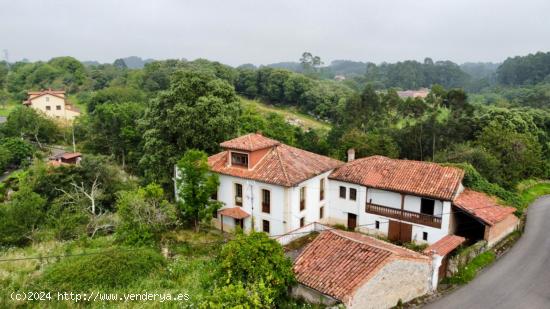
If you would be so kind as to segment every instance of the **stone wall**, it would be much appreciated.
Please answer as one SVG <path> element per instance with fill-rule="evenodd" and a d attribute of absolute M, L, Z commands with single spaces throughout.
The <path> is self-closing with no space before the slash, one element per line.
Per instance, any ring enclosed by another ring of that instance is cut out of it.
<path fill-rule="evenodd" d="M 503 220 L 499 222 L 492 226 L 487 226 L 484 239 L 488 241 L 488 247 L 492 247 L 501 240 L 518 228 L 519 220 L 514 214 L 510 214 Z"/>
<path fill-rule="evenodd" d="M 431 263 L 427 261 L 395 260 L 386 265 L 381 269 L 363 285 L 357 289 L 353 296 L 346 304 L 348 309 L 357 308 L 357 309 L 378 308 L 391 308 L 398 304 L 399 301 L 406 302 L 423 295 L 429 292 L 431 277 Z"/>
<path fill-rule="evenodd" d="M 460 268 L 465 266 L 480 254 L 488 250 L 488 244 L 486 240 L 482 240 L 469 247 L 465 249 L 456 255 L 451 257 L 448 261 L 447 268 L 446 276 L 449 277 L 457 273 Z"/>
<path fill-rule="evenodd" d="M 333 306 L 340 302 L 339 301 L 329 296 L 323 294 L 315 290 L 305 286 L 301 284 L 298 284 L 293 287 L 291 292 L 291 296 L 298 299 L 303 299 L 309 303 L 316 304 L 320 304 L 326 306 Z"/>

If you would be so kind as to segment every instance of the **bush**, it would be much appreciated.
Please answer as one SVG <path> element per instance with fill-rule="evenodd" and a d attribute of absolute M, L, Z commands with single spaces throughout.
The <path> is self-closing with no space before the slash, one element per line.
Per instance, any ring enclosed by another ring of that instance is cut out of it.
<path fill-rule="evenodd" d="M 176 211 L 174 206 L 164 199 L 164 191 L 158 184 L 149 184 L 148 186 L 135 190 L 119 192 L 116 206 L 120 220 L 119 226 L 116 231 L 117 239 L 126 244 L 131 244 L 144 245 L 152 243 L 159 238 L 160 234 L 176 223 Z"/>
<path fill-rule="evenodd" d="M 163 266 L 165 262 L 163 257 L 158 253 L 151 249 L 131 249 L 119 247 L 108 252 L 82 256 L 68 257 L 48 267 L 39 279 L 37 283 L 38 287 L 45 290 L 58 291 L 88 291 L 92 289 L 103 288 L 121 288 L 146 276 Z"/>
<path fill-rule="evenodd" d="M 257 284 L 245 286 L 241 283 L 231 284 L 215 289 L 210 297 L 200 305 L 200 308 L 211 308 L 215 309 L 228 308 L 272 308 L 273 300 L 273 291 L 267 287 L 264 283 L 260 281 Z"/>
<path fill-rule="evenodd" d="M 233 240 L 223 246 L 218 259 L 219 268 L 217 277 L 221 285 L 234 284 L 240 284 L 249 285 L 261 282 L 265 283 L 265 286 L 273 290 L 274 298 L 278 298 L 284 295 L 287 291 L 287 287 L 294 283 L 295 279 L 292 270 L 292 262 L 285 255 L 282 246 L 274 240 L 269 238 L 266 233 L 258 232 L 254 232 L 250 234 L 240 234 Z"/>
<path fill-rule="evenodd" d="M 33 240 L 33 235 L 39 226 L 43 222 L 44 212 L 44 208 L 46 204 L 46 200 L 39 195 L 27 189 L 15 193 L 12 200 L 6 203 L 0 205 L 0 246 L 5 245 L 23 245 Z"/>

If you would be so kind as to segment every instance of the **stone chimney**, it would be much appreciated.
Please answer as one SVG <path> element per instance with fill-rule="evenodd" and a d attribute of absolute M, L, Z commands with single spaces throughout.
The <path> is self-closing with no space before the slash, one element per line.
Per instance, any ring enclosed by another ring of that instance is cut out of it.
<path fill-rule="evenodd" d="M 347 161 L 350 162 L 354 160 L 355 160 L 355 149 L 351 148 L 347 150 Z"/>

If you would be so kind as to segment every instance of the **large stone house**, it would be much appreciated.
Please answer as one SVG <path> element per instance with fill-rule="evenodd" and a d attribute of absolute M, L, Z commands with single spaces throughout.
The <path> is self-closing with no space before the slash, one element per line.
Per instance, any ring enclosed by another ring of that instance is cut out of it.
<path fill-rule="evenodd" d="M 23 102 L 23 104 L 36 110 L 52 118 L 64 121 L 71 121 L 76 117 L 80 115 L 80 111 L 67 101 L 65 95 L 65 91 L 55 90 L 47 89 L 49 90 L 35 91 L 28 91 L 28 99 Z"/>
<path fill-rule="evenodd" d="M 349 229 L 383 236 L 395 241 L 434 244 L 448 235 L 460 235 L 472 241 L 486 239 L 491 246 L 516 228 L 518 220 L 514 215 L 514 208 L 500 205 L 497 200 L 485 194 L 464 188 L 462 184 L 464 173 L 461 169 L 428 162 L 392 159 L 381 156 L 373 156 L 355 160 L 353 152 L 349 153 L 347 163 L 286 145 L 256 133 L 252 133 L 221 143 L 223 151 L 207 158 L 212 171 L 220 175 L 220 184 L 216 198 L 224 205 L 215 216 L 214 221 L 217 227 L 226 231 L 239 227 L 247 231 L 255 224 L 254 229 L 277 236 L 288 233 L 314 222 L 345 225 Z"/>

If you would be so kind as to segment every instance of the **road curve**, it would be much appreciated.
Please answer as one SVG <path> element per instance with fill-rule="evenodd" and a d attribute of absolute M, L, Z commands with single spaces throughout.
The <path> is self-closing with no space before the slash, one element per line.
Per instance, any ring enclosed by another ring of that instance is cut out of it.
<path fill-rule="evenodd" d="M 529 206 L 525 233 L 509 252 L 482 272 L 470 283 L 423 307 L 426 309 L 443 308 L 456 309 L 493 308 L 506 309 L 527 308 L 531 309 L 550 308 L 550 196 L 543 196 Z"/>

